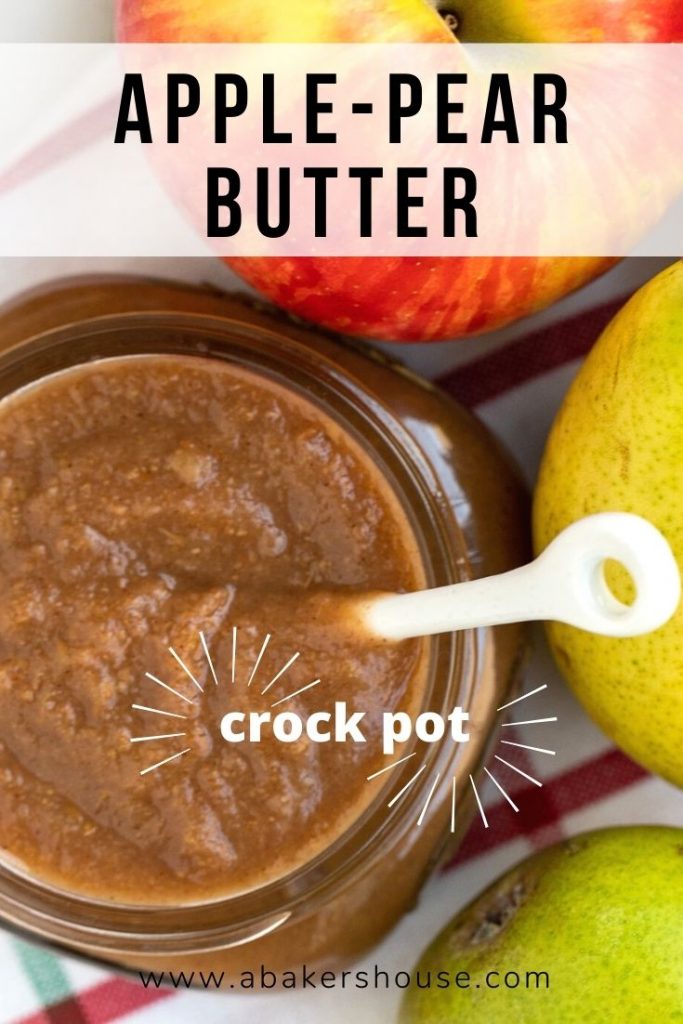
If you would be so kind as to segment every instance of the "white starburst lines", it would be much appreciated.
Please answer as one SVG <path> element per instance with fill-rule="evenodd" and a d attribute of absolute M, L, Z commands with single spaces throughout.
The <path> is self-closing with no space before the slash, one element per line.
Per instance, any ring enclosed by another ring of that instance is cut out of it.
<path fill-rule="evenodd" d="M 488 767 L 484 767 L 483 771 L 515 813 L 519 813 L 519 808 L 499 780 Z M 518 766 L 495 753 L 494 758 L 510 770 L 538 787 L 542 787 L 542 783 Z M 522 694 L 499 707 L 497 711 L 502 712 L 548 689 L 547 684 L 542 684 L 534 689 Z M 558 722 L 557 715 L 543 718 L 503 722 L 502 727 L 526 726 Z M 546 748 L 533 746 L 518 742 L 502 739 L 501 743 L 516 748 L 554 756 L 557 752 Z M 490 827 L 473 779 L 470 777 L 480 815 L 485 828 Z"/>
<path fill-rule="evenodd" d="M 388 802 L 387 806 L 390 810 L 409 790 L 426 769 L 427 765 L 423 764 Z M 440 772 L 436 771 L 416 822 L 417 826 L 421 826 L 425 818 L 429 806 L 436 790 L 440 776 Z M 414 757 L 417 752 L 413 752 L 367 776 L 367 781 L 371 781 L 383 774 L 390 771 Z M 453 791 L 453 801 L 456 799 Z"/>
<path fill-rule="evenodd" d="M 416 820 L 418 826 L 422 825 L 439 783 L 441 772 L 435 771 Z M 519 807 L 503 785 L 488 767 L 484 767 L 483 772 L 514 812 L 519 814 Z M 424 763 L 388 801 L 387 807 L 391 809 L 411 788 L 421 777 L 426 768 Z M 501 739 L 501 744 L 520 750 L 533 752 L 550 756 L 556 756 L 556 751 L 545 747 L 531 745 L 513 740 Z M 537 787 L 541 787 L 542 783 L 519 766 L 495 753 L 494 758 L 507 768 Z M 519 703 L 548 690 L 547 684 L 543 684 L 509 701 L 497 708 L 498 713 L 505 712 Z M 466 777 L 469 781 L 476 805 L 484 828 L 488 829 L 490 825 L 474 776 L 470 774 Z M 456 833 L 457 784 L 457 775 L 451 776 L 450 795 L 450 833 Z M 371 781 L 409 761 L 417 755 L 417 750 L 375 771 L 367 776 L 367 781 Z M 548 717 L 506 722 L 501 723 L 503 727 L 526 726 L 557 722 L 557 715 Z"/>
<path fill-rule="evenodd" d="M 198 696 L 205 694 L 205 687 L 197 677 L 198 670 L 193 671 L 173 646 L 168 646 L 168 653 L 182 673 L 193 685 L 198 693 L 190 697 L 152 673 L 145 671 L 145 678 L 185 705 L 194 706 Z M 205 633 L 199 630 L 198 637 L 201 658 L 206 666 L 207 678 L 217 689 L 220 685 L 220 676 L 211 654 Z M 232 685 L 238 684 L 238 626 L 231 626 L 231 646 L 228 673 Z M 134 703 L 132 709 L 139 712 L 175 719 L 188 720 L 188 714 L 162 707 L 153 707 L 146 704 Z M 286 659 L 260 692 L 263 696 L 284 677 L 300 656 L 301 652 L 297 651 Z M 272 637 L 269 632 L 264 638 L 257 655 L 246 676 L 246 688 L 252 687 Z M 130 737 L 131 744 L 163 742 L 186 737 L 186 732 L 164 732 L 159 734 Z M 158 769 L 175 762 L 192 751 L 192 747 L 187 747 L 141 770 L 139 774 L 144 776 Z M 316 679 L 275 700 L 269 707 L 274 708 L 319 685 L 322 680 Z"/>

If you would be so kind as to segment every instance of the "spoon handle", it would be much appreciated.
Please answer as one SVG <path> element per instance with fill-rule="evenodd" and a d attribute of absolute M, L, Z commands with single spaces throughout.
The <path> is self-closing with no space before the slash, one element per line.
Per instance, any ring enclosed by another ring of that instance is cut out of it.
<path fill-rule="evenodd" d="M 561 532 L 534 562 L 504 574 L 411 593 L 376 598 L 365 607 L 364 623 L 376 635 L 396 640 L 470 628 L 536 620 L 555 620 L 595 633 L 616 637 L 637 636 L 657 629 L 671 618 L 680 601 L 681 583 L 678 567 L 669 543 L 652 523 L 635 514 L 607 511 L 580 519 Z M 604 565 L 609 558 L 622 564 L 631 575 L 637 592 L 633 604 L 623 604 L 612 594 L 605 580 Z"/>

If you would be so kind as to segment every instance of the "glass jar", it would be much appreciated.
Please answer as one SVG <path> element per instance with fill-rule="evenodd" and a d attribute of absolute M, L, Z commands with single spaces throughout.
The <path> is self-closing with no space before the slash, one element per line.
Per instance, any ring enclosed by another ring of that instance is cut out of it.
<path fill-rule="evenodd" d="M 481 424 L 435 389 L 372 349 L 317 334 L 231 296 L 150 281 L 121 279 L 67 281 L 22 299 L 0 315 L 0 398 L 59 369 L 99 358 L 138 353 L 185 354 L 231 360 L 305 393 L 363 443 L 389 481 L 411 520 L 419 544 L 429 587 L 509 570 L 528 558 L 526 494 L 513 465 Z M 274 972 L 302 965 L 337 968 L 370 948 L 413 906 L 423 882 L 441 859 L 450 854 L 470 821 L 475 803 L 468 776 L 476 775 L 496 730 L 496 712 L 513 679 L 523 645 L 522 628 L 512 625 L 442 635 L 429 640 L 429 669 L 423 709 L 446 714 L 458 704 L 469 713 L 469 743 L 411 744 L 416 757 L 390 771 L 376 798 L 353 825 L 311 861 L 257 890 L 198 906 L 146 907 L 107 904 L 61 891 L 0 862 L 0 916 L 9 924 L 47 942 L 134 969 L 237 972 L 265 966 Z M 422 765 L 427 767 L 400 800 L 387 805 Z M 453 826 L 453 777 L 457 809 Z M 426 812 L 416 824 L 433 788 Z"/>

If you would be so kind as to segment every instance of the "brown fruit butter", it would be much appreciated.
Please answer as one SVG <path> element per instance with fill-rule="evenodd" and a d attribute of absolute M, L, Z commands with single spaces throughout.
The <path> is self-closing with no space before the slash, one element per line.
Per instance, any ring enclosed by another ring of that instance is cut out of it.
<path fill-rule="evenodd" d="M 0 913 L 15 926 L 84 953 L 134 967 L 231 970 L 341 964 L 371 946 L 411 906 L 427 874 L 458 838 L 472 813 L 468 777 L 479 765 L 519 655 L 521 632 L 514 625 L 394 644 L 352 630 L 346 609 L 368 592 L 405 591 L 503 571 L 526 559 L 526 499 L 514 470 L 481 425 L 436 391 L 374 353 L 315 335 L 233 299 L 155 282 L 115 279 L 67 282 L 19 301 L 0 318 L 0 567 Z M 364 742 L 279 742 L 265 725 L 259 742 L 227 743 L 219 730 L 225 712 L 333 713 L 338 702 L 363 715 Z M 382 753 L 381 726 L 384 711 L 449 711 L 458 703 L 471 714 L 467 744 L 405 742 L 390 759 Z M 452 777 L 460 788 L 456 832 L 449 832 Z M 424 764 L 425 768 L 399 801 L 390 800 Z M 378 770 L 410 753 L 413 757 L 387 773 Z M 416 820 L 433 784 L 433 796 L 419 827 Z"/>

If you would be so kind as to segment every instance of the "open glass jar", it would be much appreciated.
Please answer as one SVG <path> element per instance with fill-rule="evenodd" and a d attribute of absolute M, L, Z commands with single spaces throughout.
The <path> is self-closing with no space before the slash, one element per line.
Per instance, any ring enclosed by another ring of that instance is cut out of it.
<path fill-rule="evenodd" d="M 103 280 L 67 283 L 18 303 L 0 319 L 0 398 L 56 372 L 96 360 L 135 355 L 179 355 L 226 361 L 265 376 L 315 402 L 369 453 L 404 510 L 417 539 L 427 587 L 506 571 L 527 559 L 526 497 L 513 466 L 481 425 L 437 391 L 373 351 L 320 336 L 245 305 L 241 300 L 145 281 Z M 57 888 L 6 859 L 0 862 L 0 914 L 5 921 L 40 938 L 94 957 L 134 968 L 241 971 L 263 964 L 275 972 L 302 964 L 334 967 L 349 961 L 378 941 L 413 904 L 424 880 L 457 841 L 472 816 L 472 792 L 467 779 L 478 770 L 495 727 L 497 709 L 512 680 L 523 642 L 519 626 L 505 626 L 443 635 L 427 641 L 427 675 L 422 708 L 446 715 L 457 705 L 470 714 L 469 743 L 411 744 L 403 751 L 414 756 L 388 773 L 369 806 L 332 843 L 290 873 L 237 895 L 192 905 L 123 905 L 89 898 Z M 424 770 L 400 800 L 388 800 L 412 778 L 418 767 Z M 452 821 L 453 778 L 458 796 L 455 825 Z"/>

